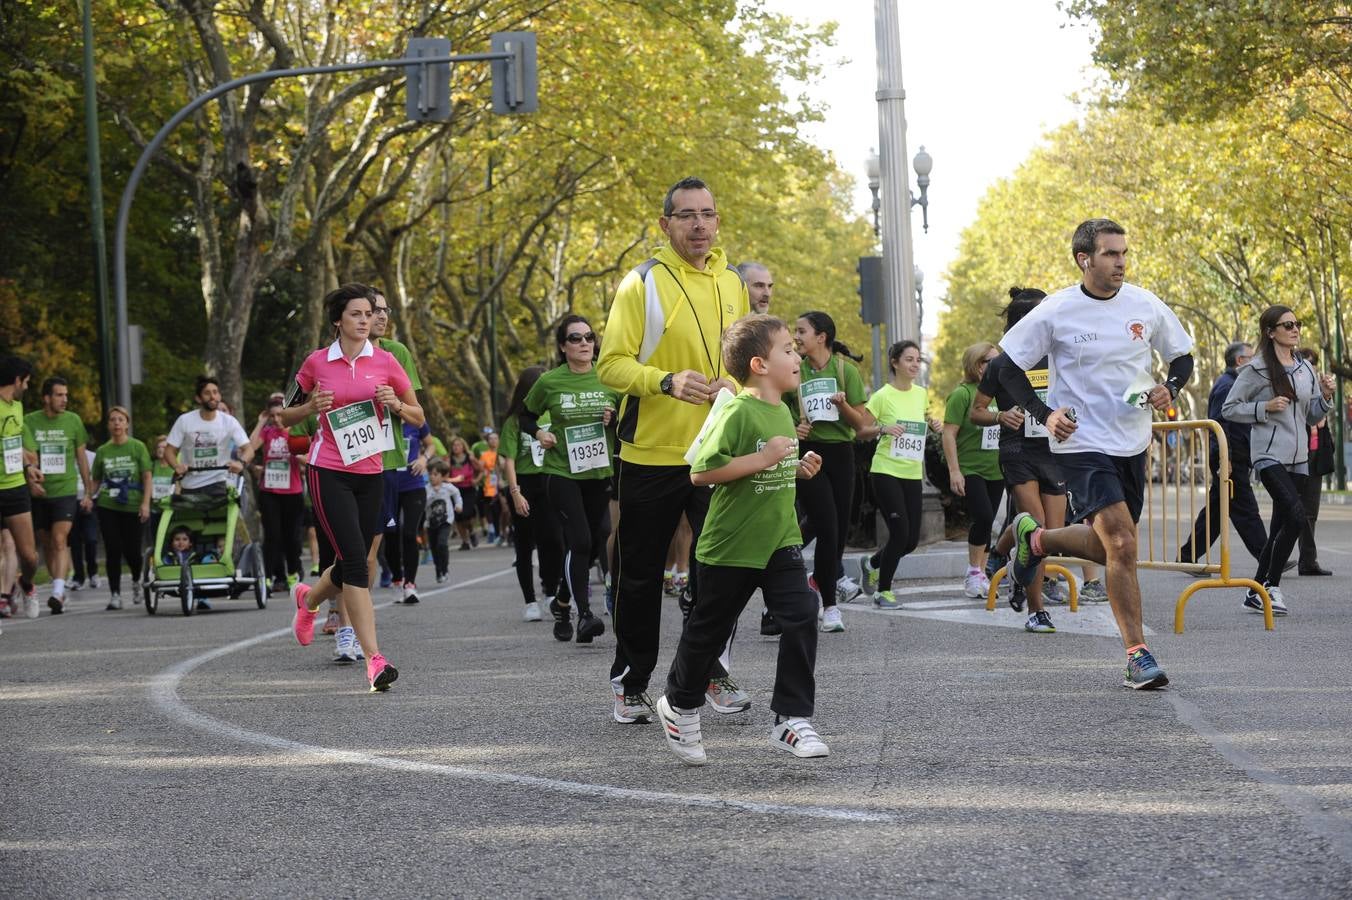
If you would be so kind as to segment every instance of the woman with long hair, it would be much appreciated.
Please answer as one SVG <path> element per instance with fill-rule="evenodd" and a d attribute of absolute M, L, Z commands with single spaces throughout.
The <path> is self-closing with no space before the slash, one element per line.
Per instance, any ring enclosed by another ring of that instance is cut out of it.
<path fill-rule="evenodd" d="M 97 515 L 105 546 L 110 597 L 106 610 L 122 609 L 120 590 L 123 559 L 127 563 L 134 590 L 141 573 L 141 536 L 144 525 L 149 521 L 152 495 L 152 464 L 149 452 L 143 442 L 131 436 L 129 413 L 123 406 L 112 406 L 107 417 L 109 440 L 96 450 L 90 478 L 97 484 Z"/>
<path fill-rule="evenodd" d="M 799 315 L 795 327 L 795 343 L 802 358 L 799 389 L 787 398 L 795 417 L 800 456 L 812 451 L 822 458 L 821 477 L 803 481 L 798 487 L 798 501 L 806 520 L 803 537 L 804 543 L 816 539 L 810 585 L 819 592 L 823 607 L 821 631 L 842 632 L 844 628 L 837 602 L 848 602 L 859 595 L 861 587 L 842 572 L 842 562 L 855 476 L 853 444 L 857 429 L 868 425 L 865 388 L 855 363 L 863 357 L 852 355 L 848 346 L 837 339 L 835 321 L 825 312 L 811 311 Z"/>
<path fill-rule="evenodd" d="M 994 519 L 1005 487 L 999 462 L 999 425 L 979 426 L 971 421 L 970 414 L 981 377 L 990 361 L 999 355 L 999 350 L 991 343 L 983 341 L 970 346 L 962 353 L 963 380 L 950 394 L 945 403 L 942 445 L 949 472 L 950 488 L 956 496 L 964 498 L 970 524 L 968 536 L 968 568 L 964 583 L 964 593 L 971 598 L 984 597 L 990 585 L 984 572 Z"/>
<path fill-rule="evenodd" d="M 1284 569 L 1306 521 L 1302 496 L 1308 476 L 1309 429 L 1328 414 L 1335 384 L 1331 375 L 1317 373 L 1312 365 L 1297 352 L 1302 324 L 1289 307 L 1276 305 L 1267 308 L 1259 318 L 1259 342 L 1254 360 L 1240 370 L 1222 408 L 1222 416 L 1231 421 L 1250 424 L 1250 446 L 1252 465 L 1273 501 L 1272 519 L 1254 579 L 1267 587 L 1274 615 L 1286 615 L 1289 610 L 1279 585 Z M 1258 593 L 1251 589 L 1243 601 L 1246 608 L 1261 612 L 1264 606 Z"/>
<path fill-rule="evenodd" d="M 529 622 L 541 621 L 542 617 L 534 589 L 532 554 L 538 549 L 540 560 L 540 579 L 547 606 L 552 605 L 559 591 L 562 563 L 561 537 L 545 493 L 543 467 L 545 449 L 533 435 L 522 433 L 520 422 L 527 395 L 546 371 L 543 366 L 531 366 L 521 372 L 514 389 L 502 426 L 499 450 L 503 463 L 505 480 L 510 498 L 514 535 L 515 567 L 524 602 L 523 620 Z"/>
<path fill-rule="evenodd" d="M 556 330 L 556 343 L 562 364 L 540 376 L 525 398 L 520 419 L 521 433 L 533 435 L 545 449 L 542 469 L 546 496 L 563 533 L 565 553 L 563 571 L 571 598 L 577 609 L 576 642 L 589 643 L 604 632 L 604 624 L 592 613 L 589 602 L 588 576 L 593 555 L 602 551 L 606 543 L 605 516 L 609 499 L 612 449 L 607 429 L 619 401 L 615 393 L 601 384 L 594 370 L 597 338 L 587 319 L 576 314 L 565 316 Z M 551 605 L 556 640 L 566 641 L 573 635 L 570 606 L 556 596 Z M 547 429 L 538 424 L 546 412 L 551 421 Z"/>
<path fill-rule="evenodd" d="M 459 434 L 452 438 L 448 451 L 447 462 L 449 471 L 447 481 L 458 490 L 462 498 L 462 507 L 455 513 L 455 528 L 462 541 L 460 551 L 469 551 L 472 544 L 478 545 L 473 532 L 473 523 L 477 514 L 477 481 L 481 466 L 478 460 L 472 455 L 468 442 Z"/>
<path fill-rule="evenodd" d="M 299 392 L 309 396 L 305 401 L 282 409 L 281 424 L 289 428 L 314 414 L 320 427 L 309 451 L 308 475 L 316 518 L 335 552 L 335 562 L 322 573 L 314 588 L 298 582 L 292 589 L 294 605 L 293 633 L 302 647 L 313 642 L 315 613 L 325 601 L 341 592 L 343 608 L 367 657 L 367 678 L 372 692 L 386 691 L 399 675 L 377 647 L 374 607 L 371 600 L 368 555 L 381 529 L 380 515 L 383 500 L 382 453 L 387 447 L 382 438 L 387 415 L 418 427 L 425 419 L 407 374 L 394 355 L 375 346 L 369 339 L 376 294 L 371 287 L 354 283 L 334 290 L 324 299 L 329 321 L 334 329 L 335 341 L 307 356 L 295 378 Z"/>
<path fill-rule="evenodd" d="M 861 432 L 867 436 L 880 435 L 870 468 L 870 476 L 878 508 L 883 513 L 888 532 L 887 540 L 876 552 L 861 562 L 866 583 L 876 584 L 877 592 L 873 595 L 874 605 L 884 609 L 901 608 L 891 589 L 899 561 L 918 546 L 921 518 L 922 484 L 927 427 L 927 388 L 915 383 L 923 363 L 919 346 L 915 341 L 903 340 L 891 345 L 888 352 L 890 380 L 869 397 L 866 408 L 871 420 Z"/>
<path fill-rule="evenodd" d="M 304 509 L 302 481 L 298 458 L 291 449 L 289 430 L 279 424 L 284 401 L 272 400 L 259 418 L 250 438 L 250 445 L 263 466 L 259 486 L 259 510 L 263 526 L 265 566 L 272 583 L 271 591 L 282 593 L 301 577 L 301 525 Z"/>

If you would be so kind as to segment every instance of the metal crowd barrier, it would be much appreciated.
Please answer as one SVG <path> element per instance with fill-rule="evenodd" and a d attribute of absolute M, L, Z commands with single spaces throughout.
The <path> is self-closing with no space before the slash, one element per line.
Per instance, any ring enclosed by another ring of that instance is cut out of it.
<path fill-rule="evenodd" d="M 1175 633 L 1183 633 L 1185 606 L 1194 593 L 1207 588 L 1250 588 L 1256 590 L 1263 599 L 1265 629 L 1274 629 L 1271 599 L 1265 587 L 1252 579 L 1231 576 L 1231 535 L 1229 505 L 1233 491 L 1227 439 L 1221 426 L 1211 419 L 1152 423 L 1152 440 L 1147 452 L 1145 501 L 1138 529 L 1138 568 L 1177 571 L 1202 576 L 1182 591 L 1175 606 Z M 1213 479 L 1221 479 L 1217 535 L 1212 535 L 1210 518 L 1204 520 L 1205 553 L 1199 554 L 1194 546 L 1194 563 L 1171 559 L 1186 538 L 1190 543 L 1198 513 L 1206 510 Z M 1068 581 L 1070 612 L 1078 612 L 1078 584 L 1065 566 L 1085 564 L 1089 561 L 1062 557 L 1049 557 L 1043 575 L 1060 575 Z M 1007 573 L 1002 567 L 991 580 L 986 607 L 989 612 L 996 608 L 998 585 Z M 1216 474 L 1211 473 L 1210 439 L 1214 435 L 1218 446 Z M 1161 543 L 1156 544 L 1156 529 L 1160 531 Z M 1211 545 L 1219 537 L 1218 553 Z"/>

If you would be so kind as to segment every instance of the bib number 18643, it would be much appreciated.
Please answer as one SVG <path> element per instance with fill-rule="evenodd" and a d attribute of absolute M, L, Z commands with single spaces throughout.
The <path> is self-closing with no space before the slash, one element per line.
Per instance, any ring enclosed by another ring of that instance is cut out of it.
<path fill-rule="evenodd" d="M 923 462 L 925 446 L 926 426 L 923 422 L 906 421 L 902 420 L 897 422 L 904 430 L 902 434 L 893 436 L 889 450 L 889 454 L 892 458 L 917 462 Z"/>

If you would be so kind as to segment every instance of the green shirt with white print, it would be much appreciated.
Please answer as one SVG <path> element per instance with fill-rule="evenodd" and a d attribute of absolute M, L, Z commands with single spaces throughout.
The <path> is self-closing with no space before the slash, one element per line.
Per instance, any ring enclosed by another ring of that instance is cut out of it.
<path fill-rule="evenodd" d="M 791 438 L 794 450 L 780 462 L 740 479 L 715 486 L 696 552 L 696 559 L 703 564 L 762 569 L 777 550 L 803 543 L 794 506 L 798 458 L 794 420 L 784 403 L 768 403 L 744 391 L 726 404 L 698 450 L 690 470 L 696 473 L 719 469 L 733 459 L 761 451 L 774 435 Z"/>

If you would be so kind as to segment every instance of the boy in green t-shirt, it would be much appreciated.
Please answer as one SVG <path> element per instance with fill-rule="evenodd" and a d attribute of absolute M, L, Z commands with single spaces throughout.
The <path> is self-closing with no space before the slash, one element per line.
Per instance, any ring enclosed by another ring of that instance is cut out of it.
<path fill-rule="evenodd" d="M 817 597 L 808 586 L 794 504 L 796 478 L 812 478 L 821 466 L 821 457 L 811 451 L 798 460 L 794 421 L 781 397 L 798 386 L 801 361 L 787 327 L 777 318 L 753 313 L 734 322 L 722 336 L 723 359 L 727 372 L 746 387 L 719 411 L 699 442 L 691 468 L 691 481 L 697 486 L 716 486 L 696 549 L 700 588 L 673 660 L 666 693 L 655 706 L 670 750 L 688 766 L 706 763 L 699 715 L 712 665 L 721 653 L 753 592 L 760 587 L 767 606 L 782 629 L 771 709 L 776 713 L 770 743 L 799 757 L 824 757 L 830 753 L 808 720 L 814 711 Z"/>

